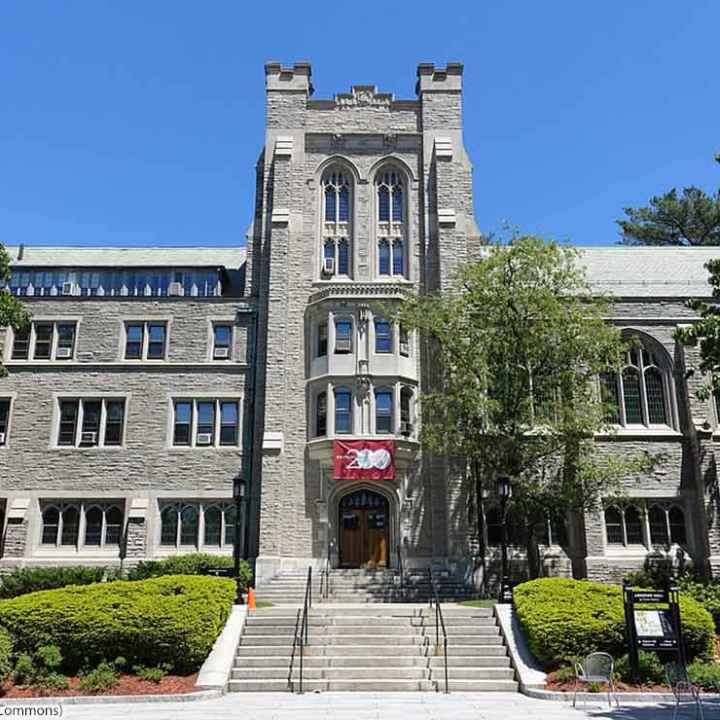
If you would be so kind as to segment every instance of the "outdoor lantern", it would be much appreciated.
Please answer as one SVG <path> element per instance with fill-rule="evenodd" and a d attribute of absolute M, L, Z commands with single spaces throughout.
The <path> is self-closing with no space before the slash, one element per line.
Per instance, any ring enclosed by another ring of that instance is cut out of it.
<path fill-rule="evenodd" d="M 512 494 L 511 480 L 509 476 L 504 474 L 501 474 L 496 477 L 496 483 L 497 495 L 502 499 L 506 500 L 510 498 Z"/>
<path fill-rule="evenodd" d="M 245 481 L 242 475 L 239 474 L 233 478 L 233 495 L 234 499 L 240 500 L 244 500 L 245 497 L 246 487 Z"/>

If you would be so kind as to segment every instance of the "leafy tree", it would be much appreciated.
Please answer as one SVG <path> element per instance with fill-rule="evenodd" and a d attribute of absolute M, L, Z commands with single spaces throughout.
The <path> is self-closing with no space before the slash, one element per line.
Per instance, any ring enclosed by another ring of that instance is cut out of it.
<path fill-rule="evenodd" d="M 690 186 L 684 189 L 680 197 L 675 188 L 669 192 L 651 199 L 648 207 L 623 209 L 628 218 L 616 221 L 621 228 L 622 244 L 631 245 L 670 246 L 709 246 L 720 245 L 720 190 L 713 195 L 708 195 L 697 187 Z"/>
<path fill-rule="evenodd" d="M 28 312 L 19 300 L 11 295 L 5 289 L 0 289 L 0 327 L 11 327 L 17 330 L 27 326 L 30 316 Z M 6 282 L 10 276 L 10 258 L 3 244 L 0 242 L 0 288 L 4 288 Z M 0 376 L 4 376 L 6 372 L 0 361 Z"/>
<path fill-rule="evenodd" d="M 422 440 L 431 453 L 447 456 L 463 470 L 476 506 L 477 529 L 483 550 L 483 498 L 493 491 L 497 474 L 509 474 L 513 480 L 513 506 L 524 522 L 531 576 L 540 573 L 537 534 L 548 518 L 564 521 L 568 512 L 596 508 L 602 497 L 621 493 L 622 477 L 640 469 L 639 460 L 620 461 L 599 453 L 592 434 L 608 428 L 612 407 L 598 398 L 598 374 L 618 365 L 625 348 L 618 329 L 606 322 L 609 301 L 592 293 L 574 249 L 531 236 L 514 237 L 508 245 L 493 244 L 480 262 L 461 268 L 446 292 L 407 297 L 395 315 L 406 328 L 417 330 L 426 340 L 426 353 L 438 371 L 421 400 Z"/>

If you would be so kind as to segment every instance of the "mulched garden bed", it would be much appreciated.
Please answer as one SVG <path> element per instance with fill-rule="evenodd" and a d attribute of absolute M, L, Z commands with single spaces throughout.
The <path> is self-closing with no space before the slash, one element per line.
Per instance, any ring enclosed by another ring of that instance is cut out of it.
<path fill-rule="evenodd" d="M 615 683 L 615 691 L 626 693 L 666 693 L 670 695 L 671 691 L 667 685 L 635 685 L 627 684 L 619 681 Z M 551 691 L 572 693 L 575 689 L 575 685 L 574 681 L 566 682 L 558 682 L 555 677 L 555 673 L 549 673 L 547 679 L 545 689 Z M 586 684 L 581 684 L 577 687 L 579 692 L 587 692 L 588 688 Z M 596 694 L 607 693 L 607 685 L 601 685 Z"/>
<path fill-rule="evenodd" d="M 121 675 L 118 685 L 101 693 L 87 693 L 80 690 L 80 677 L 68 677 L 70 686 L 67 690 L 54 690 L 40 693 L 37 689 L 18 686 L 9 681 L 0 686 L 0 698 L 66 697 L 70 696 L 93 695 L 107 695 L 112 696 L 137 695 L 184 694 L 196 691 L 197 673 L 186 676 L 167 675 L 158 683 L 143 680 L 133 675 Z"/>

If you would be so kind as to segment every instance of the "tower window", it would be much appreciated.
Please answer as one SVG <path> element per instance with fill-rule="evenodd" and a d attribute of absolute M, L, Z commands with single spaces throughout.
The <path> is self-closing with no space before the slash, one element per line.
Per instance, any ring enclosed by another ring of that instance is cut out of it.
<path fill-rule="evenodd" d="M 322 212 L 323 221 L 322 228 L 322 261 L 321 274 L 326 277 L 337 276 L 349 276 L 351 272 L 351 186 L 347 173 L 338 167 L 329 169 L 324 175 L 321 182 L 323 207 Z"/>

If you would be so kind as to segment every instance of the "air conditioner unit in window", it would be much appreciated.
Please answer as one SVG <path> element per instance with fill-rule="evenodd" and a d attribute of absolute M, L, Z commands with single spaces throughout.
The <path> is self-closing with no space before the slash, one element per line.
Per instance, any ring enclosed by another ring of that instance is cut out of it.
<path fill-rule="evenodd" d="M 335 351 L 338 352 L 347 353 L 351 352 L 352 348 L 352 344 L 350 338 L 337 338 L 335 344 Z"/>
<path fill-rule="evenodd" d="M 183 294 L 183 285 L 179 282 L 175 281 L 169 283 L 168 288 L 168 296 L 179 296 Z"/>
<path fill-rule="evenodd" d="M 214 359 L 225 359 L 229 358 L 230 354 L 228 347 L 215 347 L 213 354 Z"/>
<path fill-rule="evenodd" d="M 64 282 L 62 285 L 62 296 L 70 296 L 75 295 L 75 284 L 71 282 Z"/>
<path fill-rule="evenodd" d="M 401 422 L 401 435 L 406 436 L 410 436 L 413 431 L 413 427 L 412 423 L 406 422 Z"/>
<path fill-rule="evenodd" d="M 72 348 L 68 347 L 58 347 L 56 351 L 56 359 L 68 359 L 72 357 Z"/>
<path fill-rule="evenodd" d="M 97 432 L 93 431 L 89 431 L 87 432 L 81 432 L 81 445 L 97 445 Z"/>
<path fill-rule="evenodd" d="M 212 444 L 212 433 L 198 433 L 196 440 L 196 445 L 201 445 L 206 446 Z"/>
<path fill-rule="evenodd" d="M 409 343 L 407 342 L 400 342 L 399 346 L 400 354 L 406 356 L 410 355 L 409 354 Z"/>
<path fill-rule="evenodd" d="M 335 259 L 331 257 L 327 257 L 323 259 L 323 263 L 322 270 L 324 275 L 335 275 Z"/>
<path fill-rule="evenodd" d="M 5 433 L 0 433 L 0 445 L 4 445 L 6 440 L 6 436 Z"/>

